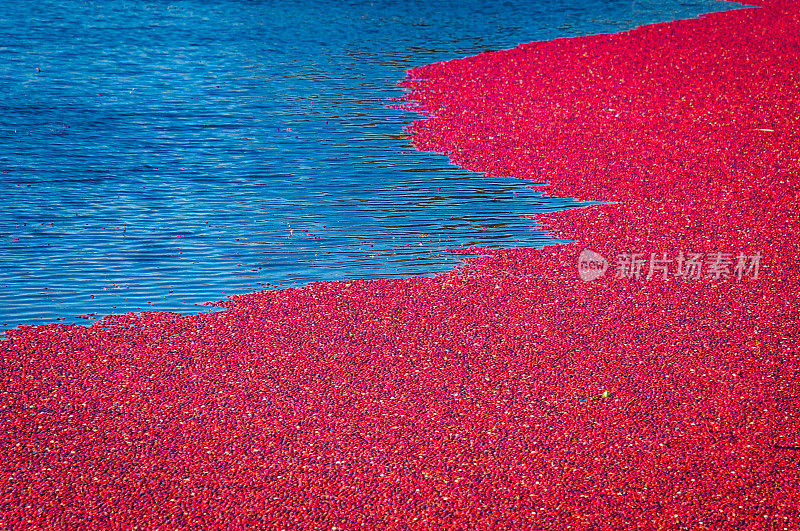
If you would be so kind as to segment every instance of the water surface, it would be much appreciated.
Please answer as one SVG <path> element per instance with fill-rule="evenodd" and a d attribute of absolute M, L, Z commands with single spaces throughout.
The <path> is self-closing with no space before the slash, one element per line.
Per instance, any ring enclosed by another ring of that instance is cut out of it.
<path fill-rule="evenodd" d="M 0 326 L 89 320 L 105 314 L 150 309 L 189 313 L 203 310 L 199 304 L 232 294 L 322 280 L 431 274 L 454 267 L 459 261 L 446 249 L 469 246 L 542 246 L 555 242 L 522 216 L 576 206 L 570 199 L 543 198 L 528 182 L 487 177 L 451 166 L 444 156 L 413 151 L 403 131 L 418 115 L 386 107 L 389 99 L 403 94 L 396 84 L 407 68 L 531 41 L 625 30 L 641 24 L 671 20 L 735 6 L 712 1 L 502 3 L 490 6 L 476 0 L 445 2 L 284 2 L 217 0 L 85 2 L 5 0 L 0 8 L 0 166 L 3 188 L 0 213 Z"/>

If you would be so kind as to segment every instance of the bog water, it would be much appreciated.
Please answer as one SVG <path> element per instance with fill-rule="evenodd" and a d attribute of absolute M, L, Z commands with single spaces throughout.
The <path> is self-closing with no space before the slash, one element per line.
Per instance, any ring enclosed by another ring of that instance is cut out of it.
<path fill-rule="evenodd" d="M 202 304 L 233 294 L 326 280 L 433 274 L 457 266 L 458 258 L 446 249 L 465 247 L 543 246 L 554 241 L 522 216 L 576 206 L 570 199 L 547 199 L 518 179 L 489 178 L 454 167 L 443 156 L 414 151 L 403 129 L 420 116 L 386 106 L 403 91 L 396 85 L 410 67 L 556 37 L 615 32 L 652 22 L 672 20 L 739 6 L 712 1 L 590 2 L 488 3 L 475 0 L 386 2 L 284 2 L 232 0 L 131 1 L 4 0 L 0 10 L 0 327 L 57 322 L 87 324 L 104 314 L 153 309 L 189 313 L 205 310 Z"/>

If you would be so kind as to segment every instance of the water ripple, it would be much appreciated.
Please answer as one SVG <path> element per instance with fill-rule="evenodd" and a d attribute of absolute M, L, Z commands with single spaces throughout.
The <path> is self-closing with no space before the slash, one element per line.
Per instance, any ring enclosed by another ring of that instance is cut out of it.
<path fill-rule="evenodd" d="M 396 84 L 409 67 L 534 40 L 627 29 L 638 24 L 687 17 L 724 6 L 716 2 L 556 2 L 544 6 L 510 2 L 489 6 L 476 1 L 436 3 L 422 2 L 284 3 L 192 0 L 148 4 L 119 0 L 88 2 L 6 0 L 0 8 L 0 112 L 0 167 L 4 186 L 0 219 L 0 324 L 3 328 L 147 309 L 187 312 L 202 311 L 201 303 L 231 294 L 328 279 L 425 275 L 452 268 L 458 261 L 447 249 L 465 246 L 544 246 L 554 240 L 533 228 L 523 215 L 576 206 L 571 200 L 545 198 L 519 180 L 491 179 L 453 167 L 444 157 L 413 151 L 403 130 L 418 115 L 385 107 L 388 98 L 402 94 Z"/>

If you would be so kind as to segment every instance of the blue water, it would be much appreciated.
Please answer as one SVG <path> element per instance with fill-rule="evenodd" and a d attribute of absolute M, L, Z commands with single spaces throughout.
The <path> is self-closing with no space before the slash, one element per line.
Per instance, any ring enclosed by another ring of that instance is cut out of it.
<path fill-rule="evenodd" d="M 739 6 L 707 0 L 692 1 L 503 3 L 488 7 L 476 0 L 444 2 L 281 2 L 230 0 L 151 1 L 107 0 L 94 2 L 5 0 L 0 6 L 0 175 L 0 326 L 54 322 L 86 323 L 104 314 L 151 309 L 190 313 L 204 310 L 201 304 L 233 294 L 321 280 L 430 274 L 455 267 L 459 259 L 446 249 L 469 246 L 543 246 L 554 241 L 520 216 L 576 206 L 570 199 L 549 199 L 515 179 L 486 178 L 450 165 L 444 156 L 413 151 L 403 129 L 419 116 L 387 107 L 388 99 L 403 94 L 396 84 L 412 66 L 558 37 L 615 32 L 648 23 L 677 19 Z"/>

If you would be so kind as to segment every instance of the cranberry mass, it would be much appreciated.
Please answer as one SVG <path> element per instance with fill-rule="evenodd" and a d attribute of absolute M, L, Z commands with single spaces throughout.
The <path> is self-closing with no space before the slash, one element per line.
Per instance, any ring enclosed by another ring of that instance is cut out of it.
<path fill-rule="evenodd" d="M 757 8 L 644 27 L 624 33 L 543 42 L 414 69 L 407 80 L 409 99 L 432 117 L 413 125 L 413 143 L 419 149 L 446 153 L 463 168 L 548 183 L 549 194 L 608 203 L 539 217 L 543 226 L 575 243 L 547 248 L 491 250 L 457 270 L 431 278 L 336 282 L 234 297 L 217 313 L 189 316 L 152 312 L 108 317 L 90 327 L 51 325 L 9 331 L 2 348 L 0 520 L 8 528 L 227 528 L 236 527 L 442 529 L 797 529 L 800 525 L 800 371 L 797 232 L 800 200 L 799 99 L 800 5 L 776 0 Z M 759 278 L 628 279 L 609 274 L 591 281 L 580 280 L 576 261 L 585 248 L 608 258 L 627 252 L 656 253 L 739 251 L 763 256 Z"/>

